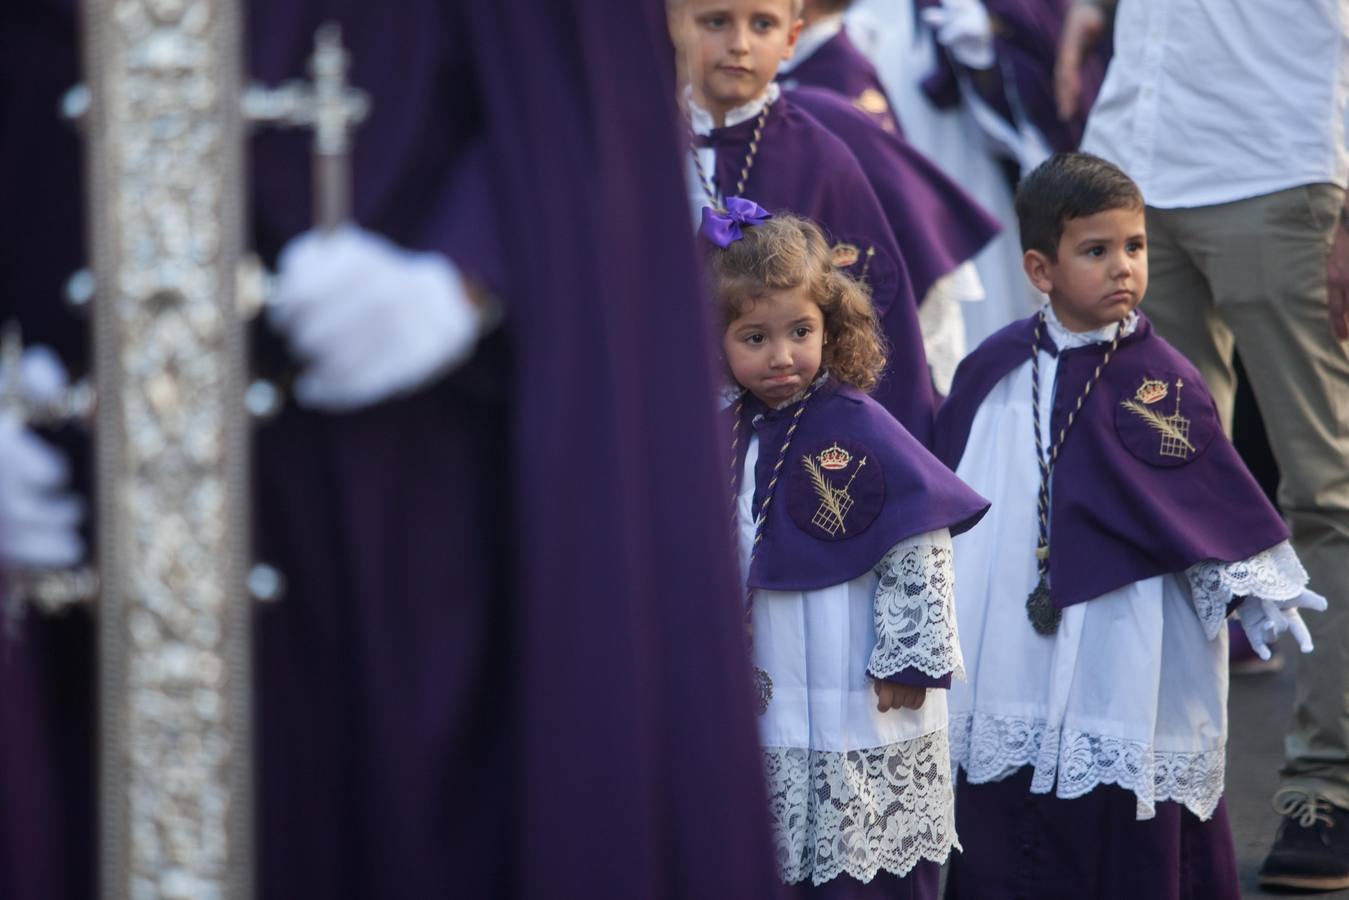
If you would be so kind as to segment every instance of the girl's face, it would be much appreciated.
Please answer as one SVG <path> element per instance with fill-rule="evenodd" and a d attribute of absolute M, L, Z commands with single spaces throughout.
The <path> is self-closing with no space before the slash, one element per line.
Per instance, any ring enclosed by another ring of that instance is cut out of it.
<path fill-rule="evenodd" d="M 771 408 L 781 405 L 806 388 L 814 379 L 821 368 L 824 339 L 824 321 L 822 311 L 802 287 L 767 293 L 748 305 L 740 316 L 727 326 L 723 339 L 723 349 L 735 381 Z"/>

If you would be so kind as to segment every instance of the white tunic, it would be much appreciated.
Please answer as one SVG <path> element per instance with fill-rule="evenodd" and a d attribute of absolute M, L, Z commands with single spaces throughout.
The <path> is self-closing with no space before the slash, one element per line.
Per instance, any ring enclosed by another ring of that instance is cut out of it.
<path fill-rule="evenodd" d="M 1228 600 L 1241 594 L 1287 600 L 1301 593 L 1308 578 L 1286 541 L 1242 563 L 1203 562 L 1186 572 L 1145 579 L 1065 610 L 1055 635 L 1038 636 L 1028 621 L 1024 602 L 1039 578 L 1036 565 L 1038 473 L 1033 440 L 1030 359 L 995 385 L 977 412 L 957 474 L 993 504 L 979 527 L 955 539 L 958 621 L 967 663 L 968 683 L 953 685 L 950 697 L 952 759 L 974 784 L 1000 780 L 1026 765 L 1034 767 L 1031 791 L 1067 798 L 1081 796 L 1101 784 L 1115 784 L 1136 794 L 1138 819 L 1152 818 L 1157 801 L 1178 801 L 1202 819 L 1210 818 L 1222 794 L 1227 732 L 1227 645 L 1224 624 Z M 1113 326 L 1087 335 L 1068 333 L 1048 311 L 1050 335 L 1061 349 L 1113 337 Z M 1041 350 L 1041 395 L 1045 410 L 1052 407 L 1057 358 Z M 1049 416 L 1042 415 L 1042 440 L 1049 446 Z M 1072 536 L 1052 536 L 1065 549 Z"/>
<path fill-rule="evenodd" d="M 894 548 L 873 571 L 844 584 L 807 592 L 756 591 L 753 600 L 754 660 L 773 680 L 773 697 L 760 723 L 780 874 L 787 883 L 809 880 L 818 885 L 843 873 L 867 883 L 881 870 L 903 877 L 922 858 L 942 863 L 956 844 L 950 761 L 947 747 L 945 690 L 929 690 L 922 709 L 879 712 L 868 669 L 881 677 L 914 667 L 934 677 L 963 671 L 955 627 L 949 532 L 944 529 L 908 539 Z M 737 505 L 737 522 L 743 560 L 748 561 L 754 534 L 754 469 L 760 449 L 756 436 L 749 444 Z"/>

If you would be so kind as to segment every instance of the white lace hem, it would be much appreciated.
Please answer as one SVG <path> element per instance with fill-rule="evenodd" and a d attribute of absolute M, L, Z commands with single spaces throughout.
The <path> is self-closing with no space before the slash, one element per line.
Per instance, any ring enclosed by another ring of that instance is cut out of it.
<path fill-rule="evenodd" d="M 966 676 L 959 643 L 954 602 L 954 573 L 950 534 L 945 528 L 913 537 L 895 546 L 875 568 L 880 578 L 875 599 L 875 624 L 877 642 L 869 658 L 867 669 L 874 677 L 884 678 L 913 667 L 934 678 L 939 678 L 949 673 L 961 680 Z"/>
<path fill-rule="evenodd" d="M 946 731 L 939 730 L 912 740 L 870 749 L 840 752 L 790 748 L 763 748 L 780 878 L 788 884 L 809 880 L 816 886 L 844 874 L 867 884 L 882 870 L 903 878 L 922 859 L 944 864 L 952 848 L 960 849 L 955 833 L 953 792 Z"/>
<path fill-rule="evenodd" d="M 1042 720 L 978 713 L 963 713 L 950 716 L 952 769 L 964 768 L 969 782 L 975 784 L 1002 780 L 1024 766 L 1033 766 L 1031 793 L 1054 794 L 1063 799 L 1079 798 L 1098 786 L 1112 784 L 1135 793 L 1137 820 L 1153 819 L 1157 802 L 1178 801 L 1203 821 L 1211 817 L 1222 795 L 1225 776 L 1225 745 L 1208 751 L 1182 752 L 1158 751 L 1146 742 L 1093 734 L 1073 729 L 1048 728 Z"/>
<path fill-rule="evenodd" d="M 1227 616 L 1228 608 L 1233 598 L 1250 596 L 1277 601 L 1292 600 L 1305 590 L 1309 577 L 1289 542 L 1284 541 L 1247 559 L 1231 563 L 1208 559 L 1195 565 L 1186 571 L 1196 611 L 1210 640 L 1217 636 Z"/>

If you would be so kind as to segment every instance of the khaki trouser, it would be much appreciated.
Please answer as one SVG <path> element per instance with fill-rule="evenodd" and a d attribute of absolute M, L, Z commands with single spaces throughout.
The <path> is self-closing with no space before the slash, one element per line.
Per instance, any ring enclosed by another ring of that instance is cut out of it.
<path fill-rule="evenodd" d="M 1326 265 L 1344 195 L 1334 184 L 1316 184 L 1215 206 L 1167 210 L 1147 208 L 1150 284 L 1143 306 L 1159 332 L 1198 367 L 1210 387 L 1229 435 L 1235 393 L 1232 348 L 1238 345 L 1281 473 L 1278 497 L 1293 534 L 1293 544 L 1311 578 L 1309 587 L 1328 597 L 1329 610 L 1304 616 L 1316 644 L 1313 654 L 1299 661 L 1294 716 L 1285 743 L 1284 787 L 1300 787 L 1349 809 L 1349 346 L 1336 342 L 1328 325 Z"/>

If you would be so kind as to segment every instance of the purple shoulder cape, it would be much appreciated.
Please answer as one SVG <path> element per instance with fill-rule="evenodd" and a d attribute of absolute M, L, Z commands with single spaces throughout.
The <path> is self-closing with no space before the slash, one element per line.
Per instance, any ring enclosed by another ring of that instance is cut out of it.
<path fill-rule="evenodd" d="M 852 386 L 829 379 L 811 397 L 792 438 L 747 584 L 755 589 L 807 591 L 844 583 L 869 571 L 902 539 L 946 527 L 955 535 L 975 525 L 990 506 L 921 445 L 880 404 Z M 770 411 L 750 395 L 745 398 L 739 429 L 737 472 L 741 471 L 751 434 L 759 438 L 754 505 L 757 513 L 798 405 Z"/>
<path fill-rule="evenodd" d="M 1181 572 L 1203 560 L 1242 561 L 1289 538 L 1289 531 L 1222 432 L 1214 403 L 1197 369 L 1157 334 L 1142 314 L 1136 331 L 1122 341 L 1064 443 L 1054 472 L 1050 545 L 1050 585 L 1053 602 L 1060 608 L 1083 602 L 1139 580 Z M 991 336 L 959 365 L 952 390 L 938 416 L 935 443 L 936 455 L 954 470 L 962 458 L 975 415 L 991 389 L 1030 357 L 1035 317 L 1013 323 Z M 1061 352 L 1051 419 L 1054 433 L 1063 427 L 1072 404 L 1102 358 L 1107 345 L 1097 344 Z M 1040 346 L 1058 353 L 1044 334 Z"/>
<path fill-rule="evenodd" d="M 785 88 L 815 87 L 842 95 L 853 106 L 889 133 L 902 134 L 902 129 L 873 63 L 853 44 L 845 29 L 820 46 L 806 58 L 800 60 L 793 69 L 779 78 Z"/>
<path fill-rule="evenodd" d="M 996 63 L 991 70 L 972 70 L 961 67 L 940 47 L 938 68 L 923 82 L 923 89 L 936 106 L 945 107 L 958 102 L 957 69 L 965 73 L 981 98 L 1010 122 L 1015 122 L 1015 107 L 1042 133 L 1054 151 L 1075 150 L 1080 142 L 1088 114 L 1103 81 L 1109 54 L 1108 41 L 1086 59 L 1082 74 L 1082 93 L 1075 115 L 1067 122 L 1058 118 L 1053 85 L 1053 69 L 1062 28 L 1071 0 L 984 0 L 993 26 Z M 919 7 L 938 6 L 941 0 L 916 0 Z"/>
<path fill-rule="evenodd" d="M 792 101 L 845 141 L 862 166 L 894 230 L 901 254 L 905 258 L 914 295 L 921 302 L 934 283 L 964 262 L 973 258 L 1001 229 L 1001 225 L 968 194 L 904 138 L 875 129 L 870 120 L 835 93 L 817 88 L 802 87 L 791 90 Z"/>
<path fill-rule="evenodd" d="M 930 438 L 935 399 L 927 367 L 915 297 L 904 258 L 896 241 L 897 224 L 891 222 L 872 188 L 863 167 L 844 141 L 795 104 L 792 92 L 784 92 L 769 112 L 743 194 L 773 212 L 788 211 L 814 220 L 838 250 L 856 256 L 848 271 L 868 284 L 891 350 L 885 378 L 876 398 L 924 445 Z M 724 195 L 735 194 L 756 122 L 751 121 L 714 130 L 704 141 L 717 150 L 717 181 Z"/>

